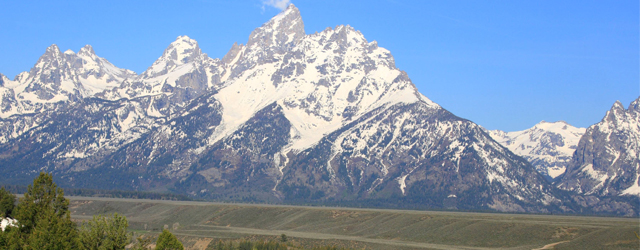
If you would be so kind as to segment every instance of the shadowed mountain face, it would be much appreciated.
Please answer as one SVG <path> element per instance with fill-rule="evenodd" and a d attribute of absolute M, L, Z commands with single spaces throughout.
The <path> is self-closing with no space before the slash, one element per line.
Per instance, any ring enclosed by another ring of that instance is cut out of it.
<path fill-rule="evenodd" d="M 329 203 L 425 208 L 510 211 L 519 212 L 581 212 L 586 208 L 555 188 L 526 161 L 492 139 L 480 126 L 452 114 L 418 92 L 406 73 L 396 68 L 392 55 L 351 27 L 341 26 L 306 36 L 298 8 L 291 6 L 251 33 L 247 45 L 234 44 L 224 59 L 212 59 L 203 54 L 195 41 L 185 36 L 179 37 L 149 69 L 140 75 L 128 77 L 115 87 L 106 87 L 83 98 L 65 100 L 31 113 L 10 116 L 1 120 L 0 143 L 0 182 L 17 184 L 26 183 L 40 171 L 53 172 L 62 185 L 85 188 L 170 191 L 207 199 L 286 202 Z M 628 215 L 635 213 L 632 205 L 622 202 L 599 212 Z M 2 87 L 9 93 L 17 88 Z"/>

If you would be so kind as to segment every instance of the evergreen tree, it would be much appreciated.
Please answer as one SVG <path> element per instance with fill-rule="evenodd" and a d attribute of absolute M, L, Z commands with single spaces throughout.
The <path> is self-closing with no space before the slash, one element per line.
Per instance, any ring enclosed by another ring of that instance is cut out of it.
<path fill-rule="evenodd" d="M 103 250 L 110 249 L 108 250 L 124 249 L 131 240 L 131 236 L 127 233 L 128 223 L 127 218 L 116 213 L 109 217 L 105 217 L 100 215 L 94 216 L 92 220 L 86 223 L 83 223 L 79 233 L 81 246 L 81 249 L 92 250 Z"/>
<path fill-rule="evenodd" d="M 184 250 L 184 248 L 181 242 L 177 239 L 175 235 L 174 235 L 166 229 L 165 228 L 158 238 L 156 242 L 156 250 Z"/>
<path fill-rule="evenodd" d="M 62 189 L 57 187 L 50 174 L 42 173 L 33 181 L 33 185 L 29 185 L 26 192 L 19 202 L 13 213 L 19 224 L 17 235 L 17 243 L 13 242 L 24 249 L 78 249 L 78 234 L 75 223 L 71 221 L 70 214 L 68 209 L 69 201 L 64 197 L 64 193 Z"/>
<path fill-rule="evenodd" d="M 4 232 L 0 232 L 0 249 L 8 249 L 15 250 L 22 249 L 20 244 L 21 242 L 19 236 L 19 229 L 15 227 L 7 227 Z"/>
<path fill-rule="evenodd" d="M 12 219 L 12 213 L 15 207 L 16 196 L 8 191 L 3 187 L 1 188 L 0 189 L 0 217 L 11 217 Z"/>

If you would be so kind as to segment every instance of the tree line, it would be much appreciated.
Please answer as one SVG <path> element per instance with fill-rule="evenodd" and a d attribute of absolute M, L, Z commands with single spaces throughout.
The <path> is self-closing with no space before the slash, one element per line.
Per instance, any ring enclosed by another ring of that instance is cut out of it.
<path fill-rule="evenodd" d="M 106 190 L 94 189 L 74 188 L 70 188 L 64 188 L 65 194 L 71 196 L 97 197 L 114 198 L 144 199 L 160 200 L 191 201 L 193 199 L 185 195 L 173 193 L 162 193 L 142 191 L 122 190 Z M 6 190 L 12 193 L 25 193 L 27 190 L 27 186 L 21 185 L 2 185 Z"/>
<path fill-rule="evenodd" d="M 139 236 L 132 240 L 133 234 L 128 232 L 128 221 L 126 217 L 115 213 L 107 216 L 97 215 L 90 220 L 77 224 L 71 220 L 69 208 L 69 200 L 64 197 L 64 190 L 56 185 L 51 174 L 41 173 L 32 183 L 23 190 L 24 195 L 18 202 L 14 194 L 4 187 L 0 187 L 0 220 L 7 223 L 0 232 L 0 249 L 17 250 L 64 250 L 69 249 L 92 250 L 117 250 L 122 249 L 145 250 L 151 250 L 152 237 Z M 206 250 L 280 250 L 305 249 L 301 246 L 297 246 L 290 243 L 286 235 L 282 234 L 279 241 L 252 241 L 248 240 L 234 241 L 211 241 Z M 164 229 L 155 242 L 155 250 L 184 250 L 183 244 L 169 230 Z M 312 250 L 348 250 L 332 246 L 313 247 Z M 91 194 L 92 190 L 85 190 L 79 194 Z M 133 192 L 128 194 L 137 194 Z"/>
<path fill-rule="evenodd" d="M 289 244 L 285 241 L 278 242 L 273 240 L 265 241 L 253 241 L 247 240 L 235 241 L 229 240 L 225 241 L 219 240 L 221 241 L 211 241 L 205 250 L 295 250 L 304 249 L 304 248 L 291 244 Z M 311 250 L 350 250 L 352 249 L 338 247 L 334 246 L 321 246 L 317 247 L 311 248 Z"/>
<path fill-rule="evenodd" d="M 42 173 L 34 180 L 33 184 L 28 186 L 23 198 L 20 198 L 16 206 L 16 196 L 4 188 L 0 188 L 0 217 L 10 223 L 0 232 L 0 249 L 19 250 L 29 250 L 33 249 L 52 250 L 72 249 L 91 250 L 109 250 L 124 249 L 128 246 L 136 250 L 149 250 L 152 242 L 150 237 L 141 236 L 132 241 L 132 234 L 127 232 L 128 224 L 127 218 L 116 213 L 109 216 L 94 215 L 93 219 L 78 225 L 71 220 L 69 209 L 69 200 L 65 198 L 63 189 L 56 186 L 51 175 L 46 173 Z M 183 244 L 172 233 L 165 229 L 156 240 L 156 250 L 184 250 Z"/>

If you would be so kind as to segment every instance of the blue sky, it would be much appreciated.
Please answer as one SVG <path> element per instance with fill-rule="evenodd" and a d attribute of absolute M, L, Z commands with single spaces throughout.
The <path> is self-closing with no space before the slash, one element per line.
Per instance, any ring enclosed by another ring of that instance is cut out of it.
<path fill-rule="evenodd" d="M 526 129 L 543 120 L 550 121 L 563 120 L 575 126 L 586 127 L 599 121 L 617 99 L 626 106 L 640 95 L 640 70 L 639 1 L 425 1 L 376 0 L 362 1 L 314 0 L 291 0 L 300 10 L 308 34 L 341 24 L 348 24 L 361 31 L 369 41 L 375 40 L 394 55 L 397 67 L 406 71 L 421 93 L 458 116 L 471 120 L 487 128 L 510 131 Z M 119 67 L 141 73 L 158 58 L 166 47 L 180 35 L 187 35 L 198 41 L 202 50 L 213 58 L 222 58 L 234 42 L 246 43 L 250 32 L 278 13 L 280 5 L 290 1 L 273 0 L 221 1 L 206 0 L 156 1 L 54 1 L 2 1 L 3 12 L 0 16 L 0 72 L 12 78 L 21 71 L 28 71 L 51 44 L 56 44 L 63 50 L 71 49 L 76 52 L 86 44 L 92 45 L 97 54 Z"/>

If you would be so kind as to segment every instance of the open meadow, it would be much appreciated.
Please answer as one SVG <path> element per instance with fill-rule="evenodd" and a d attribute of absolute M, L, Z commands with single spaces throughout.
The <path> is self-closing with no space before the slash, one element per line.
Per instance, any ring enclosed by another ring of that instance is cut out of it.
<path fill-rule="evenodd" d="M 91 219 L 93 215 L 117 213 L 125 216 L 129 219 L 130 230 L 140 234 L 159 234 L 166 226 L 179 237 L 188 249 L 204 249 L 212 241 L 232 239 L 277 239 L 284 233 L 290 241 L 305 247 L 328 245 L 361 249 L 554 249 L 640 249 L 640 242 L 636 234 L 640 229 L 640 219 L 633 218 L 508 214 L 402 210 L 369 209 L 251 204 L 234 204 L 203 202 L 76 197 L 67 197 L 71 200 L 70 209 L 73 220 L 79 221 Z"/>

